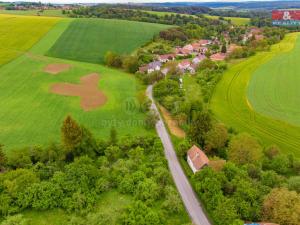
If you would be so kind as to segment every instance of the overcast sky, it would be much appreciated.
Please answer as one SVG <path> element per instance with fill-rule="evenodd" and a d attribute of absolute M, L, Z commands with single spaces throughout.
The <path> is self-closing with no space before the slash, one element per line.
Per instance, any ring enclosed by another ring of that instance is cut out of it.
<path fill-rule="evenodd" d="M 233 2 L 246 1 L 250 1 L 248 0 L 41 0 L 41 2 L 46 3 L 50 3 L 48 2 L 55 3 L 125 3 L 132 2 L 136 3 L 145 2 Z M 22 1 L 33 2 L 39 2 L 36 0 L 24 0 Z M 19 1 L 17 0 L 0 0 L 1 1 L 8 1 L 12 2 L 15 1 Z M 258 1 L 263 1 L 261 0 L 255 0 Z M 267 0 L 263 0 L 265 1 Z"/>

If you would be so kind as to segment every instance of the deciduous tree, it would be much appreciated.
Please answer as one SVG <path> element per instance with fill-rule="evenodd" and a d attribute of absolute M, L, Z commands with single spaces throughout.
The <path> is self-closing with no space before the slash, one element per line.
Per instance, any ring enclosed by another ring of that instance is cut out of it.
<path fill-rule="evenodd" d="M 229 151 L 228 153 L 229 159 L 237 164 L 241 165 L 249 163 L 258 163 L 261 161 L 262 157 L 262 148 L 256 139 L 249 135 L 245 133 L 243 133 L 238 135 L 233 138 L 232 139 L 229 144 Z"/>
<path fill-rule="evenodd" d="M 262 215 L 264 220 L 280 224 L 281 225 L 300 225 L 300 195 L 293 191 L 289 191 L 285 188 L 275 188 L 267 195 L 264 201 Z"/>

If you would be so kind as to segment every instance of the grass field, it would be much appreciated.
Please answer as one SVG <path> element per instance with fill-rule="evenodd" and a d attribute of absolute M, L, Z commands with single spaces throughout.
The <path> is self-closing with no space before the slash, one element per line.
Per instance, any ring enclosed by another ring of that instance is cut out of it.
<path fill-rule="evenodd" d="M 42 12 L 41 12 L 38 10 L 0 10 L 0 14 L 4 14 L 19 15 L 34 16 L 38 16 L 55 17 L 67 17 L 67 15 L 62 14 L 62 10 L 45 10 Z"/>
<path fill-rule="evenodd" d="M 52 18 L 42 17 L 44 18 L 29 17 L 10 15 L 0 15 L 0 66 L 10 61 L 20 55 L 25 51 L 32 47 L 41 37 L 47 33 L 52 26 L 58 22 L 58 19 Z"/>
<path fill-rule="evenodd" d="M 222 79 L 217 86 L 211 102 L 211 108 L 217 119 L 234 128 L 239 131 L 249 132 L 259 138 L 265 146 L 272 144 L 276 144 L 286 153 L 294 153 L 298 158 L 300 155 L 300 127 L 292 125 L 283 121 L 277 120 L 272 117 L 261 114 L 253 110 L 248 100 L 247 95 L 249 83 L 255 71 L 261 71 L 260 67 L 271 60 L 275 57 L 281 57 L 285 56 L 287 52 L 293 54 L 292 48 L 293 49 L 298 36 L 297 32 L 292 34 L 288 34 L 282 42 L 273 46 L 269 52 L 262 52 L 250 58 L 235 65 L 230 66 L 229 70 L 224 75 Z M 256 94 L 264 98 L 264 92 Z M 285 86 L 286 90 L 288 90 L 289 86 Z M 264 74 L 264 75 L 269 77 L 273 74 L 268 75 Z M 293 64 L 294 68 L 297 64 Z M 291 69 L 290 67 L 287 71 Z"/>
<path fill-rule="evenodd" d="M 128 102 L 136 103 L 136 94 L 143 88 L 133 76 L 120 71 L 115 70 L 99 65 L 53 58 L 42 56 L 56 41 L 73 20 L 67 19 L 60 22 L 39 42 L 27 53 L 0 68 L 0 100 L 1 104 L 0 115 L 0 143 L 4 144 L 7 149 L 37 144 L 46 144 L 52 141 L 60 142 L 60 129 L 63 119 L 69 114 L 92 131 L 96 137 L 106 138 L 110 131 L 111 127 L 115 126 L 120 135 L 150 133 L 143 127 L 144 114 L 140 112 L 138 108 L 127 108 Z M 107 103 L 102 107 L 92 111 L 86 112 L 80 108 L 79 98 L 75 97 L 65 97 L 50 93 L 49 89 L 53 83 L 64 82 L 75 83 L 79 82 L 80 77 L 91 73 L 96 72 L 100 74 L 100 80 L 99 84 L 100 88 L 108 98 Z M 53 63 L 66 63 L 72 65 L 70 70 L 54 76 L 43 72 L 43 68 L 47 65 Z"/>
<path fill-rule="evenodd" d="M 249 18 L 233 17 L 222 17 L 225 18 L 227 20 L 231 20 L 232 23 L 236 25 L 244 25 L 249 24 L 250 20 Z M 217 19 L 220 17 L 218 16 L 214 16 L 206 14 L 204 14 L 204 16 L 210 19 Z"/>
<path fill-rule="evenodd" d="M 255 111 L 274 118 L 288 122 L 288 123 L 300 126 L 300 88 L 299 90 L 300 82 L 300 66 L 299 62 L 300 50 L 300 38 L 298 38 L 294 49 L 286 54 L 281 54 L 258 68 L 253 75 L 249 83 L 248 96 L 249 101 Z"/>
<path fill-rule="evenodd" d="M 67 59 L 96 63 L 103 63 L 104 58 L 106 51 L 112 51 L 121 54 L 128 54 L 134 51 L 138 47 L 152 39 L 153 35 L 164 29 L 169 27 L 165 25 L 128 21 L 100 19 L 75 19 L 47 54 L 50 56 Z"/>

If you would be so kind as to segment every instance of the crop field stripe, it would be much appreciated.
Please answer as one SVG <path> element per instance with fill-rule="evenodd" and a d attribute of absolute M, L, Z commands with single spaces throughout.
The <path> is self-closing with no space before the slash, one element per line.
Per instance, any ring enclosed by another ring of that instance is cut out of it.
<path fill-rule="evenodd" d="M 132 21 L 118 20 L 96 19 L 83 19 L 74 19 L 68 28 L 57 41 L 47 54 L 48 56 L 92 63 L 103 63 L 105 53 L 108 51 L 113 51 L 122 54 L 128 54 L 132 52 L 137 48 L 149 41 L 153 36 L 155 34 L 162 30 L 171 27 L 166 25 L 146 23 Z"/>
<path fill-rule="evenodd" d="M 32 17 L 28 16 L 6 15 L 0 15 L 0 43 L 5 43 L 5 45 L 0 48 L 0 66 L 11 61 L 12 60 L 21 55 L 29 49 L 45 35 L 60 19 L 52 18 Z"/>
<path fill-rule="evenodd" d="M 272 59 L 276 55 L 281 54 L 292 50 L 298 34 L 289 34 L 282 42 L 272 47 L 272 51 L 268 52 L 259 53 L 255 56 L 235 65 L 231 66 L 217 86 L 211 102 L 211 108 L 216 118 L 238 130 L 251 133 L 261 139 L 265 145 L 276 144 L 281 147 L 283 152 L 290 153 L 300 156 L 300 128 L 284 122 L 260 114 L 252 110 L 247 99 L 247 88 L 254 71 L 261 65 Z"/>

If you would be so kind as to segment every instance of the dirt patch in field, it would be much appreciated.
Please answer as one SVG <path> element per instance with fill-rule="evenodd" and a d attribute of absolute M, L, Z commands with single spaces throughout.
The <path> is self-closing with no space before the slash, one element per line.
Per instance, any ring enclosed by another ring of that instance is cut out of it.
<path fill-rule="evenodd" d="M 171 133 L 175 136 L 180 138 L 184 138 L 186 135 L 184 131 L 179 126 L 179 122 L 174 119 L 173 119 L 171 115 L 163 106 L 159 105 L 159 108 L 166 123 Z"/>
<path fill-rule="evenodd" d="M 80 84 L 61 83 L 55 84 L 52 86 L 50 91 L 53 93 L 66 96 L 76 96 L 81 98 L 80 104 L 82 108 L 86 111 L 89 111 L 105 104 L 107 100 L 107 97 L 98 88 L 98 83 L 100 78 L 99 74 L 95 73 L 94 73 L 81 77 L 80 82 Z"/>
<path fill-rule="evenodd" d="M 71 65 L 67 64 L 50 64 L 46 66 L 43 71 L 47 73 L 49 73 L 55 75 L 65 71 L 68 71 L 71 67 Z"/>

